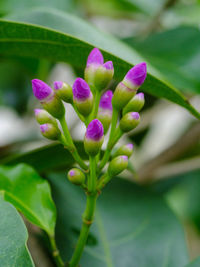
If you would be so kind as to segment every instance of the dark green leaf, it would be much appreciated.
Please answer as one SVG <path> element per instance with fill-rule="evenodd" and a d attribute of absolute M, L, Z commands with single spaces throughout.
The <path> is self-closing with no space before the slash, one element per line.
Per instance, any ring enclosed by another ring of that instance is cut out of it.
<path fill-rule="evenodd" d="M 0 21 L 0 48 L 1 54 L 25 56 L 40 58 L 47 58 L 56 61 L 68 61 L 76 67 L 85 66 L 87 56 L 93 46 L 99 47 L 104 52 L 105 60 L 113 60 L 115 67 L 115 78 L 118 80 L 122 79 L 125 74 L 132 65 L 137 63 L 142 60 L 138 53 L 121 42 L 109 35 L 101 32 L 80 19 L 68 14 L 57 11 L 44 9 L 46 10 L 39 10 L 14 16 L 11 18 L 16 21 L 23 21 L 29 23 L 41 25 L 42 27 L 34 25 L 17 22 L 5 21 Z M 187 100 L 181 93 L 149 74 L 144 84 L 141 89 L 153 95 L 161 98 L 165 98 L 189 110 L 192 114 L 198 118 L 200 118 L 200 114 L 191 106 Z"/>
<path fill-rule="evenodd" d="M 110 266 L 117 267 L 143 267 L 158 266 L 183 267 L 188 261 L 187 253 L 183 230 L 179 222 L 160 196 L 152 193 L 129 182 L 116 178 L 102 193 L 98 199 L 96 215 L 81 262 L 81 266 L 94 267 Z M 68 182 L 65 176 L 57 175 L 52 175 L 50 179 L 52 186 L 53 194 L 58 210 L 58 219 L 56 231 L 58 244 L 64 259 L 68 255 L 69 258 L 75 245 L 81 225 L 81 214 L 84 210 L 85 200 L 84 194 L 80 189 Z"/>
<path fill-rule="evenodd" d="M 0 190 L 4 190 L 4 198 L 11 203 L 21 212 L 22 212 L 29 221 L 45 230 L 48 234 L 52 235 L 54 234 L 54 230 L 56 218 L 56 212 L 54 204 L 52 200 L 51 195 L 50 188 L 47 181 L 43 180 L 36 172 L 36 171 L 29 166 L 24 164 L 20 164 L 13 167 L 0 167 Z"/>
<path fill-rule="evenodd" d="M 9 203 L 3 200 L 2 196 L 0 196 L 0 253 L 0 266 L 5 267 L 32 267 L 34 266 L 29 253 L 27 247 L 26 243 L 28 238 L 28 234 L 25 226 L 20 216 L 13 206 Z"/>
<path fill-rule="evenodd" d="M 182 27 L 155 34 L 142 41 L 138 41 L 134 39 L 127 39 L 128 44 L 129 44 L 137 50 L 155 67 L 161 72 L 162 76 L 179 89 L 184 91 L 200 93 L 200 78 L 199 74 L 200 64 L 200 33 L 198 27 Z"/>

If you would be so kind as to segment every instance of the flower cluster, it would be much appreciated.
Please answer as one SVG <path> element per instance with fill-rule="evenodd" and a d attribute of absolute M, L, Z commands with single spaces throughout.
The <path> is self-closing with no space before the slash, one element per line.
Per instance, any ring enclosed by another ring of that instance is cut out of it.
<path fill-rule="evenodd" d="M 114 93 L 110 90 L 106 90 L 114 75 L 114 70 L 112 61 L 108 61 L 104 63 L 104 59 L 102 54 L 98 48 L 94 48 L 89 54 L 85 70 L 85 79 L 77 78 L 74 82 L 72 86 L 62 81 L 55 81 L 53 85 L 53 89 L 43 81 L 36 79 L 32 79 L 32 86 L 34 95 L 40 102 L 44 109 L 36 109 L 35 112 L 36 119 L 40 126 L 41 133 L 48 139 L 59 140 L 63 145 L 69 149 L 78 164 L 85 170 L 89 168 L 80 157 L 69 132 L 65 119 L 65 109 L 63 102 L 69 103 L 73 106 L 79 117 L 85 124 L 87 128 L 84 139 L 84 148 L 90 157 L 95 157 L 98 155 L 99 164 L 98 169 L 101 170 L 105 165 L 111 159 L 107 172 L 109 177 L 117 174 L 125 169 L 128 163 L 128 159 L 131 155 L 133 150 L 133 145 L 129 144 L 121 147 L 115 151 L 111 157 L 111 151 L 123 133 L 128 132 L 135 128 L 140 123 L 140 116 L 138 112 L 141 110 L 144 104 L 144 93 L 137 93 L 138 88 L 142 85 L 145 80 L 147 73 L 145 62 L 136 65 L 128 71 L 123 80 L 117 86 Z M 104 140 L 104 136 L 109 129 L 111 123 L 110 136 L 107 149 L 101 161 L 99 153 Z M 69 180 L 76 184 L 80 184 L 80 180 L 83 181 L 81 184 L 85 183 L 85 179 L 81 178 L 80 171 L 74 170 L 68 174 Z M 122 117 L 117 125 L 119 114 L 122 110 Z M 59 121 L 62 128 L 61 132 L 57 120 Z M 95 174 L 99 175 L 98 170 Z M 77 177 L 77 183 L 74 177 Z"/>

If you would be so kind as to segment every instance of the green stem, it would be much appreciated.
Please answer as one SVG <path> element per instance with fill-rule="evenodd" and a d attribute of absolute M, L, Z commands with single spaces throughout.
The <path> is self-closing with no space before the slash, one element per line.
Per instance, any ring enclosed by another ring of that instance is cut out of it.
<path fill-rule="evenodd" d="M 107 147 L 106 152 L 105 152 L 101 162 L 100 161 L 99 169 L 101 170 L 105 165 L 109 159 L 112 147 L 111 144 L 114 137 L 115 132 L 118 118 L 118 111 L 115 109 L 113 109 L 113 112 L 111 126 L 111 130 L 108 143 Z"/>
<path fill-rule="evenodd" d="M 85 119 L 84 116 L 81 115 L 78 110 L 75 104 L 73 103 L 71 104 L 75 111 L 80 120 L 85 123 Z"/>
<path fill-rule="evenodd" d="M 52 249 L 52 253 L 57 266 L 60 267 L 64 267 L 64 263 L 61 258 L 59 253 L 59 249 L 58 251 L 56 244 L 55 239 L 53 236 L 49 236 L 51 247 Z"/>
<path fill-rule="evenodd" d="M 95 96 L 95 100 L 92 112 L 91 113 L 88 117 L 87 119 L 86 117 L 85 123 L 87 127 L 89 123 L 89 122 L 94 119 L 96 118 L 98 111 L 99 104 L 101 96 L 101 92 L 97 89 L 95 89 L 96 93 Z"/>
<path fill-rule="evenodd" d="M 86 164 L 83 161 L 78 153 L 78 152 L 74 144 L 69 131 L 68 128 L 67 124 L 65 120 L 65 116 L 64 116 L 59 120 L 63 130 L 64 135 L 65 139 L 64 137 L 63 139 L 61 135 L 61 140 L 62 142 L 70 152 L 74 158 L 75 160 L 80 166 L 82 168 L 85 170 L 89 169 L 88 168 Z"/>
<path fill-rule="evenodd" d="M 109 182 L 112 177 L 109 176 L 108 173 L 106 173 L 103 175 L 102 176 L 99 180 L 97 186 L 98 192 L 100 189 L 101 191 L 103 187 Z"/>
<path fill-rule="evenodd" d="M 90 157 L 90 175 L 88 181 L 88 191 L 87 198 L 86 207 L 85 211 L 83 215 L 83 222 L 79 238 L 73 255 L 70 261 L 69 266 L 72 267 L 77 267 L 84 249 L 88 236 L 90 227 L 93 221 L 96 205 L 97 194 L 96 187 L 97 178 L 96 177 L 96 162 L 95 157 Z"/>

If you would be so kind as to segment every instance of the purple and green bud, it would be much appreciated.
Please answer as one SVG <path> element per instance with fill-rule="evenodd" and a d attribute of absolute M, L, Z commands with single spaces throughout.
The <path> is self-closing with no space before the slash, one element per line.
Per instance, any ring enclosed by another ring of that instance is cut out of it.
<path fill-rule="evenodd" d="M 124 107 L 123 111 L 123 115 L 129 112 L 139 112 L 143 107 L 145 102 L 144 95 L 142 92 L 137 94 L 128 102 L 128 104 Z"/>
<path fill-rule="evenodd" d="M 132 130 L 137 127 L 137 126 L 140 122 L 140 116 L 138 112 L 130 112 L 126 114 L 125 114 L 120 121 L 119 125 L 121 130 L 124 132 L 128 132 Z"/>
<path fill-rule="evenodd" d="M 97 117 L 101 122 L 103 125 L 104 130 L 104 134 L 106 134 L 109 128 L 112 118 L 112 114 L 113 110 L 112 105 L 112 100 L 113 94 L 111 90 L 107 90 L 102 96 L 100 100 L 98 112 Z"/>
<path fill-rule="evenodd" d="M 112 103 L 113 103 L 113 107 L 118 110 L 120 110 L 126 106 L 131 99 L 132 98 L 133 98 L 136 93 L 138 89 L 143 83 L 145 79 L 147 74 L 146 63 L 144 62 L 134 66 L 133 68 L 129 70 L 124 79 L 118 85 L 115 90 Z"/>
<path fill-rule="evenodd" d="M 90 53 L 87 60 L 87 65 L 85 71 L 85 79 L 92 88 L 94 87 L 98 90 L 102 90 L 106 88 L 109 83 L 112 79 L 114 74 L 114 70 L 112 61 L 108 61 L 104 63 L 104 59 L 103 56 L 98 48 L 94 48 Z"/>
<path fill-rule="evenodd" d="M 67 103 L 71 103 L 73 102 L 73 98 L 72 87 L 68 84 L 64 82 L 60 81 L 55 81 L 54 84 L 54 90 L 57 96 L 63 100 L 63 101 Z"/>
<path fill-rule="evenodd" d="M 40 125 L 40 128 L 42 135 L 48 139 L 53 140 L 58 140 L 60 137 L 61 133 L 59 129 L 57 128 L 59 127 L 57 127 L 51 123 L 47 123 Z"/>
<path fill-rule="evenodd" d="M 104 131 L 102 123 L 97 119 L 93 119 L 89 124 L 87 128 L 84 140 L 84 144 L 85 150 L 89 155 L 93 156 L 97 155 L 100 150 L 103 143 L 104 137 Z"/>
<path fill-rule="evenodd" d="M 88 84 L 81 78 L 77 78 L 74 83 L 72 88 L 73 94 L 73 100 L 78 110 L 83 116 L 87 116 L 91 113 L 93 106 L 93 95 Z"/>
<path fill-rule="evenodd" d="M 55 125 L 56 126 L 57 126 L 57 122 L 56 119 L 51 116 L 46 110 L 40 109 L 35 109 L 34 111 L 36 120 L 40 125 L 43 124 L 47 123 L 51 123 Z"/>
<path fill-rule="evenodd" d="M 68 180 L 72 183 L 76 185 L 82 185 L 85 181 L 85 176 L 84 174 L 80 169 L 76 168 L 72 168 L 68 173 Z"/>
<path fill-rule="evenodd" d="M 128 158 L 132 155 L 133 151 L 133 144 L 129 143 L 131 144 L 127 144 L 122 146 L 115 151 L 112 157 L 114 158 L 118 156 L 123 155 L 127 156 Z"/>
<path fill-rule="evenodd" d="M 115 157 L 110 163 L 108 167 L 108 173 L 110 177 L 111 177 L 115 176 L 119 174 L 124 170 L 127 168 L 128 164 L 128 157 L 125 155 L 122 155 Z"/>
<path fill-rule="evenodd" d="M 40 102 L 45 110 L 46 110 L 54 117 L 59 119 L 60 118 L 63 116 L 64 116 L 65 112 L 64 106 L 61 100 L 57 97 L 55 93 L 50 86 L 49 86 L 44 82 L 38 79 L 33 79 L 32 82 L 33 93 L 35 96 Z"/>

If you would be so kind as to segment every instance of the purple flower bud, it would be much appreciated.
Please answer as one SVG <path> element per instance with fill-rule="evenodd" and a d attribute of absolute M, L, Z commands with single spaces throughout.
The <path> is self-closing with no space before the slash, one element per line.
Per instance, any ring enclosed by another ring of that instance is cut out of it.
<path fill-rule="evenodd" d="M 81 170 L 77 168 L 75 168 L 71 169 L 68 173 L 68 177 L 69 181 L 76 185 L 82 185 L 85 181 L 85 176 Z"/>
<path fill-rule="evenodd" d="M 113 109 L 112 104 L 112 102 L 113 92 L 110 90 L 106 91 L 101 97 L 99 107 L 103 109 L 113 110 L 111 109 Z"/>
<path fill-rule="evenodd" d="M 84 140 L 84 144 L 85 150 L 89 155 L 97 155 L 102 145 L 104 138 L 104 131 L 102 123 L 97 119 L 93 119 L 89 124 L 87 128 Z"/>
<path fill-rule="evenodd" d="M 98 141 L 103 137 L 104 131 L 102 123 L 97 119 L 95 119 L 91 121 L 88 126 L 86 132 L 86 138 L 91 139 L 94 141 Z"/>
<path fill-rule="evenodd" d="M 120 155 L 122 156 L 118 156 L 113 159 L 110 163 L 108 167 L 108 172 L 109 176 L 111 176 L 112 177 L 117 175 L 121 173 L 121 172 L 127 168 L 128 164 L 128 157 L 125 155 Z"/>
<path fill-rule="evenodd" d="M 39 124 L 51 123 L 55 125 L 56 126 L 57 126 L 57 122 L 56 119 L 51 116 L 46 110 L 40 109 L 36 109 L 34 110 L 36 119 Z"/>
<path fill-rule="evenodd" d="M 53 91 L 50 86 L 49 86 L 44 82 L 38 79 L 33 79 L 32 82 L 32 87 L 34 96 L 40 101 L 46 100 L 48 97 L 53 95 Z"/>
<path fill-rule="evenodd" d="M 144 105 L 145 101 L 144 99 L 144 95 L 143 93 L 139 93 L 135 95 L 128 103 L 124 108 L 123 111 L 123 115 L 129 112 L 133 111 L 137 112 L 141 110 Z"/>
<path fill-rule="evenodd" d="M 112 61 L 108 61 L 104 63 L 103 66 L 105 68 L 108 70 L 113 70 L 114 69 L 113 64 L 113 62 Z"/>
<path fill-rule="evenodd" d="M 120 121 L 120 125 L 119 123 L 120 128 L 123 132 L 127 132 L 134 129 L 135 128 L 136 128 L 140 121 L 140 116 L 138 112 L 130 112 L 126 114 L 125 114 Z"/>
<path fill-rule="evenodd" d="M 57 96 L 61 99 L 67 103 L 71 103 L 72 105 L 73 100 L 73 96 L 72 89 L 70 85 L 64 82 L 60 81 L 55 81 L 54 84 L 54 89 Z"/>
<path fill-rule="evenodd" d="M 112 157 L 114 158 L 118 156 L 123 155 L 127 156 L 128 158 L 132 155 L 133 151 L 133 144 L 127 144 L 122 146 L 116 150 Z"/>
<path fill-rule="evenodd" d="M 102 54 L 98 48 L 94 48 L 90 53 L 87 60 L 87 66 L 88 68 L 91 64 L 96 65 L 102 65 L 104 63 L 104 59 Z"/>
<path fill-rule="evenodd" d="M 54 125 L 50 123 L 46 123 L 42 125 L 40 125 L 40 128 L 42 135 L 48 139 L 54 140 L 58 140 L 61 134 L 60 130 Z"/>
<path fill-rule="evenodd" d="M 63 86 L 63 82 L 61 81 L 56 81 L 52 84 L 54 84 L 54 89 L 57 90 L 61 89 Z"/>
<path fill-rule="evenodd" d="M 123 82 L 126 86 L 132 89 L 137 89 L 142 85 L 146 78 L 147 74 L 147 66 L 145 62 L 143 62 L 141 63 L 136 65 L 132 68 L 129 70 L 124 79 Z"/>

